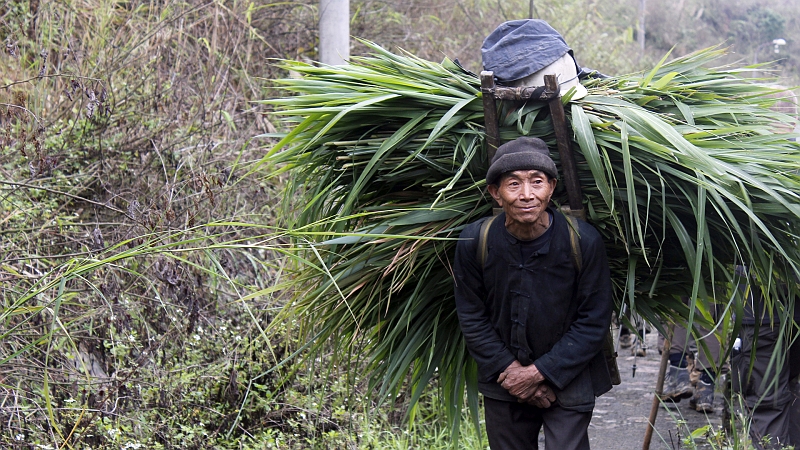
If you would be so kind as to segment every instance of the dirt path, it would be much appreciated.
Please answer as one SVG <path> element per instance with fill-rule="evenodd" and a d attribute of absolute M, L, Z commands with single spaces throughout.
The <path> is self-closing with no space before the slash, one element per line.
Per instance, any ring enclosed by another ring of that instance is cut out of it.
<path fill-rule="evenodd" d="M 648 346 L 646 357 L 631 357 L 628 349 L 621 349 L 618 363 L 622 377 L 622 383 L 598 399 L 589 431 L 592 450 L 629 450 L 642 449 L 643 441 L 654 394 L 660 361 L 660 356 L 656 347 L 657 339 L 655 333 L 650 333 L 646 340 Z M 672 450 L 696 448 L 683 441 L 690 433 L 710 424 L 714 430 L 719 430 L 721 422 L 722 408 L 721 394 L 717 393 L 715 400 L 715 411 L 710 414 L 699 413 L 689 408 L 687 399 L 669 408 L 660 405 L 650 450 L 668 449 Z M 704 436 L 693 439 L 697 449 L 711 449 Z M 632 368 L 635 362 L 636 366 L 635 378 L 632 375 Z"/>

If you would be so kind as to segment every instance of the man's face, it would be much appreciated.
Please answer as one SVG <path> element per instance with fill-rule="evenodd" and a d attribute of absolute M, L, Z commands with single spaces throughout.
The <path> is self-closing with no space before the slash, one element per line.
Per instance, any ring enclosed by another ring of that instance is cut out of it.
<path fill-rule="evenodd" d="M 506 223 L 514 227 L 525 227 L 537 224 L 547 226 L 549 222 L 545 211 L 556 186 L 557 179 L 548 180 L 546 173 L 536 170 L 521 170 L 511 172 L 503 175 L 497 186 L 493 185 L 488 186 L 489 193 L 503 209 L 506 214 Z"/>

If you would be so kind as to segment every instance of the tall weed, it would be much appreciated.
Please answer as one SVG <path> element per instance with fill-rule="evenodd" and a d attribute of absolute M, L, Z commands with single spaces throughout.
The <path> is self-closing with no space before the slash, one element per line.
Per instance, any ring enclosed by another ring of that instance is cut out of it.
<path fill-rule="evenodd" d="M 236 418 L 248 379 L 275 366 L 290 343 L 279 334 L 267 336 L 260 325 L 268 323 L 278 300 L 270 293 L 284 265 L 281 233 L 266 225 L 274 222 L 273 206 L 276 202 L 273 185 L 256 176 L 241 178 L 257 155 L 250 136 L 275 130 L 251 100 L 263 92 L 271 70 L 260 58 L 271 38 L 272 24 L 291 12 L 292 7 L 256 7 L 250 2 L 114 2 L 73 0 L 62 2 L 20 2 L 0 7 L 0 32 L 5 44 L 0 60 L 0 223 L 0 301 L 0 335 L 5 343 L 0 353 L 1 447 L 49 446 L 53 448 L 205 448 L 216 439 L 233 442 L 252 428 L 263 428 L 264 403 L 255 403 L 233 433 L 227 428 Z M 261 379 L 260 391 L 269 393 L 282 372 Z"/>

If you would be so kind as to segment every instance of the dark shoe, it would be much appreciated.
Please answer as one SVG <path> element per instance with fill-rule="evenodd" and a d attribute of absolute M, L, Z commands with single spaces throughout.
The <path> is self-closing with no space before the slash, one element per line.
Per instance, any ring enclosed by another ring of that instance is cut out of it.
<path fill-rule="evenodd" d="M 619 340 L 619 344 L 620 348 L 628 348 L 632 346 L 633 340 L 634 335 L 629 333 L 628 334 L 624 334 L 620 335 Z"/>
<path fill-rule="evenodd" d="M 663 391 L 661 397 L 662 400 L 671 400 L 674 402 L 678 402 L 683 398 L 687 398 L 692 397 L 694 390 L 691 385 L 687 368 L 682 368 L 670 365 L 665 377 Z"/>
<path fill-rule="evenodd" d="M 712 413 L 714 410 L 713 404 L 714 400 L 714 385 L 707 383 L 702 380 L 698 380 L 696 385 L 694 394 L 690 400 L 689 406 L 699 412 Z"/>

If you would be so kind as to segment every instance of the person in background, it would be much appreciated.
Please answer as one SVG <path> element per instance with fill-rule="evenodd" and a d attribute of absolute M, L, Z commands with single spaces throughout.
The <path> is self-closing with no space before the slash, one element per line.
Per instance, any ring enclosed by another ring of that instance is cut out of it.
<path fill-rule="evenodd" d="M 661 399 L 676 402 L 689 397 L 690 407 L 698 412 L 709 413 L 714 411 L 715 383 L 719 371 L 720 347 L 719 340 L 702 328 L 696 328 L 698 335 L 706 336 L 703 340 L 705 347 L 698 345 L 694 337 L 688 333 L 686 328 L 679 326 L 675 326 L 670 339 L 669 358 L 669 365 L 664 382 Z"/>
<path fill-rule="evenodd" d="M 731 373 L 732 391 L 742 396 L 742 407 L 749 420 L 749 432 L 756 449 L 781 449 L 791 445 L 800 445 L 798 426 L 800 421 L 797 378 L 800 373 L 800 345 L 791 343 L 792 336 L 797 336 L 796 332 L 782 333 L 780 315 L 786 312 L 785 306 L 774 300 L 770 309 L 760 289 L 755 288 L 745 266 L 736 266 L 736 273 L 739 278 L 738 287 L 743 296 L 744 304 L 740 335 L 741 348 L 731 359 Z M 793 321 L 800 319 L 796 308 Z M 740 407 L 735 401 L 733 406 Z"/>
<path fill-rule="evenodd" d="M 790 314 L 785 305 L 773 301 L 773 308 L 768 311 L 761 291 L 748 274 L 746 266 L 736 266 L 736 273 L 739 279 L 738 287 L 745 300 L 740 335 L 741 347 L 731 358 L 732 390 L 742 396 L 746 415 L 750 420 L 749 428 L 752 441 L 757 449 L 776 449 L 791 445 L 800 446 L 800 340 L 798 329 L 800 318 L 800 309 L 794 306 L 792 326 L 781 334 L 779 313 Z M 778 99 L 770 109 L 796 119 L 798 115 L 798 100 L 793 91 L 783 86 L 775 85 L 776 92 L 769 96 Z M 796 141 L 800 131 L 800 121 L 776 122 L 772 132 L 783 134 L 795 134 L 788 139 Z M 774 354 L 779 357 L 772 364 Z"/>

